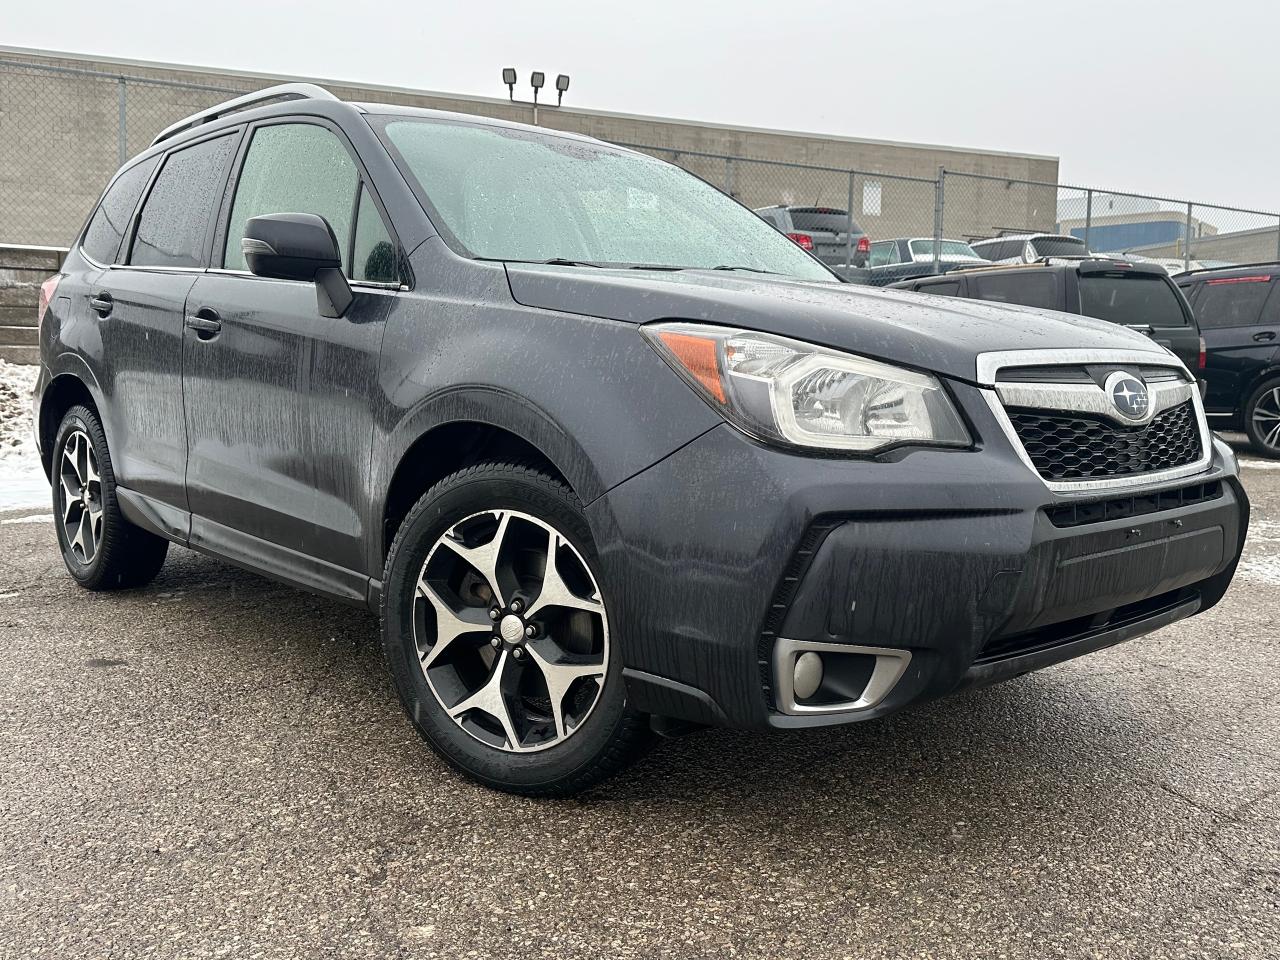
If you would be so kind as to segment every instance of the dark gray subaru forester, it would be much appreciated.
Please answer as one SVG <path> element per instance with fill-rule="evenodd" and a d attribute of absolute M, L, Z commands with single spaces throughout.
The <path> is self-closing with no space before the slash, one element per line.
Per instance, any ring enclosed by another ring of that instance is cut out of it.
<path fill-rule="evenodd" d="M 709 725 L 782 729 L 866 720 L 963 687 L 1007 678 L 1138 636 L 1215 605 L 1233 577 L 1249 511 L 1231 450 L 1210 435 L 1194 380 L 1178 359 L 1142 335 L 1087 318 L 848 286 L 749 210 L 675 166 L 583 137 L 468 116 L 338 101 L 320 88 L 291 84 L 225 104 L 171 127 L 115 177 L 42 299 L 35 429 L 52 485 L 58 539 L 71 576 L 90 590 L 143 585 L 158 572 L 171 541 L 381 614 L 386 660 L 409 719 L 449 763 L 487 785 L 528 794 L 573 793 L 620 769 L 658 733 Z"/>

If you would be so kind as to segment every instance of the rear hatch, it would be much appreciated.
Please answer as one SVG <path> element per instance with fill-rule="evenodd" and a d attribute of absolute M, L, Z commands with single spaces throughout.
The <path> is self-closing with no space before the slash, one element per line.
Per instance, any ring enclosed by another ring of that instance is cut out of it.
<path fill-rule="evenodd" d="M 857 255 L 857 242 L 864 234 L 861 228 L 844 209 L 826 207 L 790 208 L 790 214 L 794 230 L 809 235 L 813 241 L 812 253 L 826 264 L 845 264 L 847 258 L 858 266 L 857 261 L 862 258 Z"/>
<path fill-rule="evenodd" d="M 1084 315 L 1106 320 L 1140 331 L 1171 351 L 1195 374 L 1199 373 L 1200 333 L 1192 312 L 1184 297 L 1162 268 L 1139 265 L 1122 266 L 1084 263 L 1078 269 L 1080 312 Z"/>

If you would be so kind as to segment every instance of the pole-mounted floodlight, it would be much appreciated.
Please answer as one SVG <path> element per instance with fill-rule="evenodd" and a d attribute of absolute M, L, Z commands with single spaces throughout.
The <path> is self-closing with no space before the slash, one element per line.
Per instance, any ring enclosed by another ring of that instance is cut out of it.
<path fill-rule="evenodd" d="M 538 125 L 539 92 L 546 84 L 546 73 L 539 71 L 530 73 L 530 85 L 533 91 L 533 97 L 532 102 L 515 100 L 514 89 L 517 79 L 517 72 L 515 68 L 503 68 L 502 73 L 502 82 L 508 86 L 510 100 L 514 103 L 531 106 L 533 114 L 533 124 Z M 554 85 L 557 92 L 557 101 L 555 106 L 561 106 L 563 95 L 568 89 L 570 84 L 570 77 L 565 74 L 560 74 L 555 77 Z"/>

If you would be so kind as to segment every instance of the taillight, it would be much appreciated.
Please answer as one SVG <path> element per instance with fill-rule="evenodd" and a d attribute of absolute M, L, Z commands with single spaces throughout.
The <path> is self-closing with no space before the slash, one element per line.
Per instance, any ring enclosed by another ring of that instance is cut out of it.
<path fill-rule="evenodd" d="M 814 247 L 813 240 L 809 234 L 794 232 L 785 235 L 803 249 L 808 251 L 812 251 Z"/>
<path fill-rule="evenodd" d="M 858 253 L 870 253 L 870 242 L 868 237 L 864 235 L 858 241 L 856 249 Z"/>
<path fill-rule="evenodd" d="M 1202 371 L 1206 369 L 1207 363 L 1207 346 L 1204 338 L 1200 336 L 1199 342 L 1198 369 Z"/>
<path fill-rule="evenodd" d="M 61 274 L 57 274 L 43 281 L 40 287 L 37 316 L 37 326 L 41 326 L 45 315 L 54 297 L 57 286 L 62 276 Z"/>

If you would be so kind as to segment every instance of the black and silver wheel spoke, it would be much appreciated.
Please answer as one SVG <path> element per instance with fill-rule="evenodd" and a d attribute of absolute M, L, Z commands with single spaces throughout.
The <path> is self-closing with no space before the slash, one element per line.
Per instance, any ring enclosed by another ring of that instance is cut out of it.
<path fill-rule="evenodd" d="M 1266 446 L 1274 448 L 1280 447 L 1280 387 L 1276 387 L 1259 397 L 1254 407 L 1252 418 L 1259 435 Z"/>
<path fill-rule="evenodd" d="M 82 563 L 90 563 L 96 554 L 102 537 L 103 514 L 101 480 L 96 455 L 87 434 L 81 430 L 75 430 L 68 437 L 64 445 L 59 470 L 60 505 L 61 519 L 71 553 Z"/>
<path fill-rule="evenodd" d="M 608 669 L 608 627 L 605 607 L 593 575 L 581 555 L 560 532 L 542 520 L 517 511 L 503 510 L 471 515 L 439 537 L 422 565 L 415 594 L 414 637 L 423 674 L 441 707 L 465 731 L 489 745 L 515 752 L 539 751 L 563 741 L 578 729 L 598 700 Z"/>

